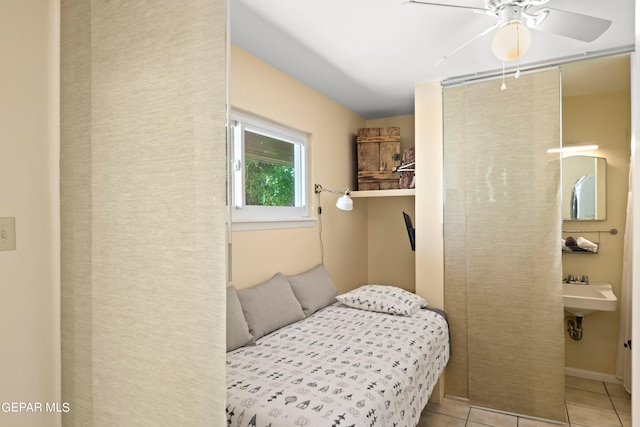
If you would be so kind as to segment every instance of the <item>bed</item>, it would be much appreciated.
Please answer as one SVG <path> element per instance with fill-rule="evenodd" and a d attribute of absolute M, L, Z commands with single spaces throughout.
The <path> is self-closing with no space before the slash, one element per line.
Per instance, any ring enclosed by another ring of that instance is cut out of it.
<path fill-rule="evenodd" d="M 396 287 L 383 285 L 366 285 L 344 295 L 336 295 L 335 287 L 321 265 L 298 276 L 278 275 L 256 288 L 229 292 L 237 295 L 238 304 L 227 294 L 228 308 L 240 306 L 248 330 L 243 339 L 233 344 L 227 354 L 227 425 L 240 427 L 313 426 L 415 426 L 449 358 L 449 334 L 446 316 L 441 311 L 429 309 L 427 302 L 418 296 Z M 275 307 L 279 317 L 285 311 L 288 319 L 275 321 L 263 316 Z M 237 327 L 237 322 L 228 322 L 227 329 Z M 300 313 L 294 303 L 298 302 Z"/>

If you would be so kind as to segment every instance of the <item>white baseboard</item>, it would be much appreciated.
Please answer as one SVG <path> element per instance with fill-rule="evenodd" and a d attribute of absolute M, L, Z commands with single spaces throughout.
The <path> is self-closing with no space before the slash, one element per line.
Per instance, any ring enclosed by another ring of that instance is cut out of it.
<path fill-rule="evenodd" d="M 585 370 L 574 368 L 564 367 L 565 374 L 571 376 L 605 382 L 621 384 L 623 382 L 614 375 Z"/>

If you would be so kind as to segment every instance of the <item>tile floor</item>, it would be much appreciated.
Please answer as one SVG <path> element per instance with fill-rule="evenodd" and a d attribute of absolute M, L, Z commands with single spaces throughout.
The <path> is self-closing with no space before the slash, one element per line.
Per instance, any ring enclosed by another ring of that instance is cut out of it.
<path fill-rule="evenodd" d="M 568 423 L 564 424 L 551 423 L 470 407 L 466 401 L 446 397 L 440 404 L 429 403 L 423 412 L 418 427 L 481 427 L 485 426 L 504 427 L 549 427 L 561 425 L 575 427 L 606 427 L 610 426 L 623 427 L 631 427 L 631 398 L 621 385 L 569 376 L 565 377 L 565 398 Z"/>

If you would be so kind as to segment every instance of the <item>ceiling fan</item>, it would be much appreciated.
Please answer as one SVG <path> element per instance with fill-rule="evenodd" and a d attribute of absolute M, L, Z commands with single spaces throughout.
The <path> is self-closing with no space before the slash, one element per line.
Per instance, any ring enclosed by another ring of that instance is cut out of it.
<path fill-rule="evenodd" d="M 477 39 L 486 35 L 495 29 L 499 29 L 493 39 L 492 49 L 495 55 L 504 62 L 518 59 L 525 54 L 531 44 L 531 35 L 529 29 L 547 32 L 586 42 L 592 42 L 603 34 L 612 25 L 610 20 L 572 12 L 544 7 L 550 0 L 485 0 L 485 7 L 475 7 L 440 3 L 418 0 L 409 0 L 410 3 L 470 10 L 474 12 L 496 16 L 498 19 L 496 23 L 439 60 L 436 65 L 449 57 Z"/>

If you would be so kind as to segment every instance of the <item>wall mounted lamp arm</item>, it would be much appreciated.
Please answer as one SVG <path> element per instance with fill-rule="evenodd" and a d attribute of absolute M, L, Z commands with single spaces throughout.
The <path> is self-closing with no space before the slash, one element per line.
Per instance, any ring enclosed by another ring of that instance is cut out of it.
<path fill-rule="evenodd" d="M 320 184 L 314 184 L 314 190 L 316 194 L 323 192 L 329 192 L 335 194 L 342 195 L 338 199 L 336 203 L 336 207 L 342 210 L 349 211 L 353 209 L 353 200 L 349 196 L 350 190 L 347 188 L 340 190 L 335 190 L 327 189 L 323 188 Z"/>

